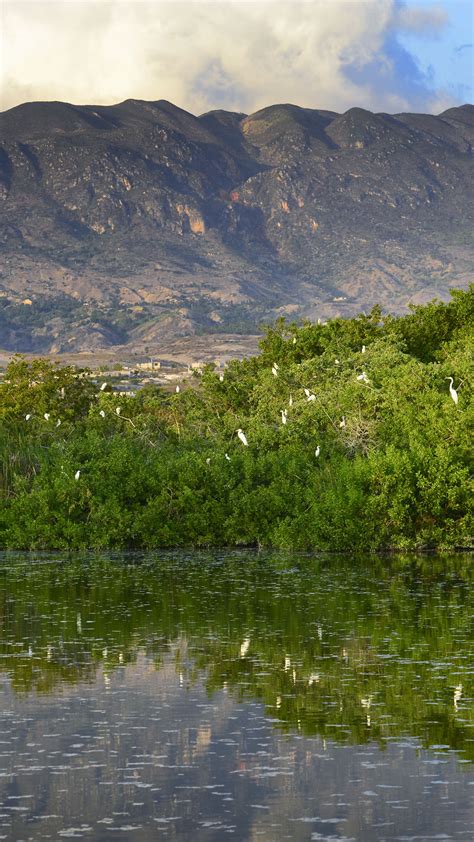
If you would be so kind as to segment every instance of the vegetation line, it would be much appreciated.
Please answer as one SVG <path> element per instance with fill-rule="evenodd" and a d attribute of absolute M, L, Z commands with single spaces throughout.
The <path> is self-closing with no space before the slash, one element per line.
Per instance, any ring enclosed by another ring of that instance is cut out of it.
<path fill-rule="evenodd" d="M 192 546 L 253 546 L 301 550 L 336 550 L 443 549 L 472 546 L 471 459 L 470 439 L 473 305 L 474 288 L 454 292 L 448 304 L 436 302 L 413 308 L 409 315 L 397 318 L 382 315 L 379 307 L 360 317 L 299 326 L 280 320 L 266 331 L 259 356 L 229 364 L 223 377 L 207 366 L 192 387 L 171 393 L 157 387 L 145 387 L 135 396 L 117 398 L 109 387 L 102 389 L 71 367 L 59 367 L 46 360 L 11 359 L 0 393 L 0 547 L 21 549 L 136 548 Z"/>

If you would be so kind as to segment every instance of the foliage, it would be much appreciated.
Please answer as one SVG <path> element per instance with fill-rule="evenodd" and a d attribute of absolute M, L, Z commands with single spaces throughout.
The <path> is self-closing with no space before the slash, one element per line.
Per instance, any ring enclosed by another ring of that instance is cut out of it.
<path fill-rule="evenodd" d="M 299 326 L 280 320 L 265 332 L 259 357 L 230 363 L 222 379 L 209 365 L 191 387 L 177 394 L 158 389 L 145 389 L 132 398 L 99 391 L 84 372 L 54 366 L 45 360 L 12 359 L 0 392 L 1 546 L 22 548 L 123 547 L 253 545 L 305 549 L 401 549 L 469 546 L 472 539 L 469 422 L 471 388 L 473 288 L 454 293 L 449 303 L 431 303 L 400 318 L 383 316 L 379 308 L 355 318 Z M 459 399 L 455 405 L 449 393 L 448 378 L 453 376 Z M 243 428 L 250 446 L 244 447 L 235 432 Z"/>

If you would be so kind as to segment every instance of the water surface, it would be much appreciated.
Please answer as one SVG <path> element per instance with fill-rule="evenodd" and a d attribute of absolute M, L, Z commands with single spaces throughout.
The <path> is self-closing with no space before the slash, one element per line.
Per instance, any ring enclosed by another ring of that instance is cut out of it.
<path fill-rule="evenodd" d="M 470 558 L 407 560 L 296 556 L 239 552 L 82 557 L 0 554 L 0 839 L 23 840 L 78 838 L 89 840 L 262 840 L 472 840 L 474 824 L 474 696 L 472 572 Z"/>

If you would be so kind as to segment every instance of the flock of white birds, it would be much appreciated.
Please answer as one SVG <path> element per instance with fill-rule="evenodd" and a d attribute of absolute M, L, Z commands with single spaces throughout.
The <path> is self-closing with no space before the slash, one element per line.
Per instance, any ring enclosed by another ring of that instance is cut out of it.
<path fill-rule="evenodd" d="M 454 381 L 453 377 L 447 377 L 450 382 L 449 387 L 449 393 L 455 405 L 458 405 L 458 393 L 454 386 Z M 245 447 L 249 446 L 247 438 L 242 429 L 238 428 L 236 432 L 238 438 Z M 369 385 L 370 380 L 365 370 L 355 377 L 357 381 Z M 316 396 L 312 391 L 305 387 L 303 390 L 308 403 L 312 402 L 316 400 Z M 280 410 L 282 424 L 286 425 L 288 421 L 288 409 Z M 271 371 L 274 377 L 279 377 L 280 367 L 275 361 L 272 366 Z M 339 428 L 343 429 L 347 426 L 345 416 L 342 416 L 339 422 Z M 320 455 L 321 449 L 319 443 L 313 453 L 317 459 Z M 76 470 L 74 477 L 77 482 L 81 475 L 81 470 Z M 49 421 L 51 416 L 47 411 L 43 415 L 44 421 Z M 33 418 L 33 413 L 29 413 L 24 416 L 26 422 Z M 121 415 L 121 407 L 117 405 L 115 412 L 119 418 Z M 105 391 L 108 382 L 103 382 L 100 387 L 101 392 Z M 105 420 L 106 415 L 105 410 L 101 409 L 98 414 Z M 289 407 L 293 407 L 293 398 L 290 393 L 289 400 Z M 226 461 L 230 462 L 231 458 L 227 452 L 224 455 Z M 58 418 L 55 425 L 58 428 L 61 424 L 61 419 Z M 180 387 L 178 384 L 175 389 L 176 394 L 180 394 Z M 221 373 L 219 376 L 220 383 L 224 381 L 224 375 Z M 361 353 L 366 353 L 366 347 L 364 344 L 361 349 Z M 206 457 L 206 464 L 210 466 L 211 458 Z M 335 364 L 341 363 L 337 358 Z M 292 343 L 296 342 L 295 336 Z"/>

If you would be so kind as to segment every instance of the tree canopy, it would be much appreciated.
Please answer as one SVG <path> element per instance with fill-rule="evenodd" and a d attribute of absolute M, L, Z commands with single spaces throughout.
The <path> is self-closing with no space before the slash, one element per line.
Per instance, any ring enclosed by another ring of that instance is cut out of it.
<path fill-rule="evenodd" d="M 252 545 L 299 549 L 400 549 L 468 547 L 472 541 L 471 476 L 470 444 L 473 300 L 474 287 L 453 293 L 450 302 L 413 307 L 408 315 L 396 318 L 382 314 L 380 308 L 350 319 L 336 318 L 324 324 L 293 324 L 282 319 L 265 331 L 258 356 L 229 364 L 223 376 L 208 365 L 191 386 L 176 394 L 157 387 L 147 387 L 131 398 L 103 391 L 83 372 L 42 360 L 12 359 L 0 390 L 0 544 L 7 547 L 46 548 Z M 244 447 L 236 433 L 242 428 L 250 446 Z M 456 390 L 458 401 L 454 402 L 450 386 Z"/>

